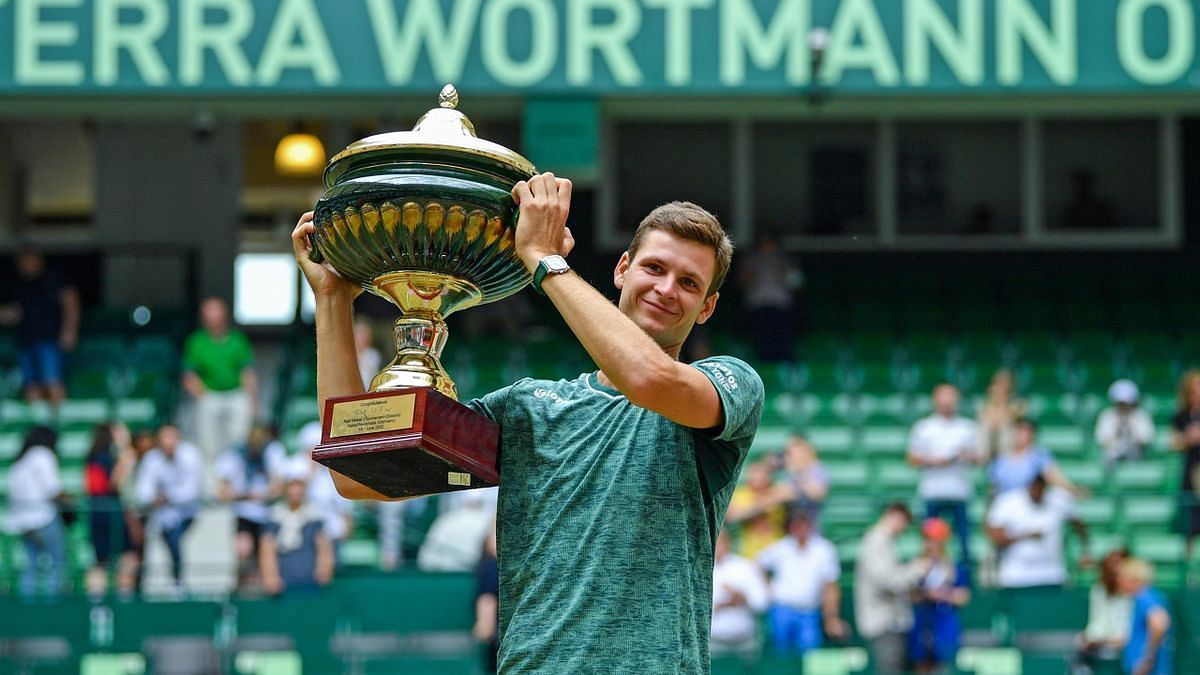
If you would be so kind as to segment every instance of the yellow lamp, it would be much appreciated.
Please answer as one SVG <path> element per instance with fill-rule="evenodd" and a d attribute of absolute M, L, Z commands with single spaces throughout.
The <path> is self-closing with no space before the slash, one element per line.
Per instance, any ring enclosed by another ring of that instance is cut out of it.
<path fill-rule="evenodd" d="M 298 132 L 286 135 L 279 142 L 275 151 L 274 164 L 276 173 L 282 176 L 295 177 L 312 177 L 322 175 L 326 161 L 326 154 L 322 142 L 313 134 Z"/>

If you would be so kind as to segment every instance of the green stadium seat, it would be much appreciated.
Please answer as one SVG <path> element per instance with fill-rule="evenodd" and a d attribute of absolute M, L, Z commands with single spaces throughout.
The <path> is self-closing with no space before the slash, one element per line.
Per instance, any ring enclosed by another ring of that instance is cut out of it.
<path fill-rule="evenodd" d="M 824 462 L 823 464 L 829 479 L 831 493 L 839 493 L 847 492 L 860 495 L 865 493 L 868 486 L 870 477 L 868 468 L 864 463 Z"/>
<path fill-rule="evenodd" d="M 768 454 L 782 451 L 787 441 L 793 432 L 790 427 L 760 427 L 756 434 L 749 455 L 756 457 L 761 457 Z"/>
<path fill-rule="evenodd" d="M 378 541 L 369 539 L 350 539 L 341 543 L 338 550 L 338 564 L 350 567 L 360 567 L 377 568 L 380 558 Z"/>
<path fill-rule="evenodd" d="M 57 446 L 59 456 L 64 462 L 71 461 L 81 461 L 90 449 L 92 433 L 88 431 L 71 431 L 60 433 Z"/>
<path fill-rule="evenodd" d="M 1093 531 L 1111 531 L 1115 526 L 1117 510 L 1115 501 L 1111 498 L 1094 496 L 1076 503 L 1076 514 L 1078 518 L 1088 525 L 1089 529 Z"/>
<path fill-rule="evenodd" d="M 157 415 L 157 405 L 154 399 L 145 398 L 119 400 L 116 404 L 116 418 L 131 427 L 145 427 L 153 424 Z"/>
<path fill-rule="evenodd" d="M 853 450 L 855 443 L 853 430 L 844 426 L 814 426 L 802 430 L 803 434 L 813 446 L 819 455 L 847 455 Z"/>
<path fill-rule="evenodd" d="M 877 490 L 884 496 L 891 498 L 909 498 L 915 495 L 920 475 L 917 469 L 900 461 L 880 465 L 877 471 L 876 478 Z"/>
<path fill-rule="evenodd" d="M 1126 527 L 1132 532 L 1159 532 L 1168 530 L 1174 525 L 1177 505 L 1177 499 L 1167 496 L 1140 496 L 1127 498 L 1123 501 L 1123 521 Z"/>
<path fill-rule="evenodd" d="M 1095 462 L 1067 461 L 1069 462 L 1058 462 L 1060 470 L 1067 478 L 1077 485 L 1084 487 L 1095 493 L 1104 485 L 1107 478 L 1107 471 L 1102 464 Z"/>
<path fill-rule="evenodd" d="M 847 675 L 851 673 L 863 672 L 868 668 L 869 660 L 866 650 L 860 647 L 844 647 L 842 648 L 824 648 L 812 650 L 804 654 L 802 672 L 809 673 L 819 673 L 823 675 Z"/>
<path fill-rule="evenodd" d="M 876 455 L 888 455 L 903 458 L 906 452 L 909 427 L 903 426 L 876 426 L 863 429 L 860 445 L 866 453 Z"/>
<path fill-rule="evenodd" d="M 1168 468 L 1161 462 L 1150 459 L 1140 461 L 1126 462 L 1119 465 L 1112 473 L 1112 484 L 1114 489 L 1121 494 L 1140 493 L 1153 494 L 1162 492 L 1168 488 Z"/>
<path fill-rule="evenodd" d="M 1051 451 L 1056 457 L 1061 458 L 1079 457 L 1083 455 L 1086 447 L 1084 435 L 1080 427 L 1076 426 L 1041 426 L 1038 432 L 1037 441 Z"/>
<path fill-rule="evenodd" d="M 6 463 L 11 461 L 19 451 L 23 441 L 23 434 L 15 431 L 10 432 L 0 432 L 0 462 Z"/>

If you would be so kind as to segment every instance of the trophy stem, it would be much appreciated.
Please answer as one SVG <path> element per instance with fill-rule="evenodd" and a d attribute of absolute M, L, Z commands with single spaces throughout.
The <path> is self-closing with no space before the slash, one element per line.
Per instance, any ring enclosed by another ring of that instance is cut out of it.
<path fill-rule="evenodd" d="M 440 355 L 448 337 L 448 329 L 443 319 L 435 312 L 414 310 L 396 320 L 394 330 L 397 349 L 396 356 L 388 366 L 373 378 L 369 391 L 373 392 L 420 386 L 429 387 L 457 401 L 457 388 L 440 361 Z"/>

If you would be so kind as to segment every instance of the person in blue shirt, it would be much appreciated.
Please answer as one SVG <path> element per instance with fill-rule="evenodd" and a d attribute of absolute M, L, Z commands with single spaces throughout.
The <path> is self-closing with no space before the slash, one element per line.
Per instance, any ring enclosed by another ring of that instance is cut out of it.
<path fill-rule="evenodd" d="M 993 494 L 998 495 L 1012 490 L 1028 488 L 1036 476 L 1043 475 L 1051 486 L 1063 488 L 1079 499 L 1088 496 L 1087 491 L 1077 486 L 1062 473 L 1049 450 L 1036 442 L 1037 424 L 1030 418 L 1020 418 L 1014 423 L 1011 447 L 1003 449 L 992 461 L 988 474 Z"/>
<path fill-rule="evenodd" d="M 1172 621 L 1169 609 L 1162 595 L 1150 585 L 1153 577 L 1153 566 L 1145 560 L 1131 558 L 1121 565 L 1118 579 L 1119 591 L 1133 599 L 1133 608 L 1129 639 L 1124 650 L 1122 661 L 1123 670 L 1132 675 L 1170 675 L 1173 671 L 1173 638 Z"/>
<path fill-rule="evenodd" d="M 941 518 L 929 518 L 923 524 L 924 551 L 918 566 L 928 570 L 919 582 L 913 593 L 914 624 L 909 636 L 909 657 L 917 673 L 940 673 L 954 663 L 959 646 L 962 630 L 959 610 L 970 601 L 970 568 L 965 564 L 956 562 L 946 553 L 946 545 L 952 534 L 950 525 Z"/>

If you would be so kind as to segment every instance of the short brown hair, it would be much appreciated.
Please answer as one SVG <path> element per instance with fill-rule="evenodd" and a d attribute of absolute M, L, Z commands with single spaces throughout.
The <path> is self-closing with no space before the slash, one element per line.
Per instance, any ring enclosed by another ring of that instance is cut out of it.
<path fill-rule="evenodd" d="M 700 243 L 714 249 L 716 261 L 714 276 L 705 295 L 710 296 L 720 289 L 727 275 L 732 260 L 733 244 L 714 215 L 696 204 L 685 201 L 674 201 L 655 208 L 640 223 L 628 248 L 629 259 L 634 259 L 646 233 L 652 230 L 662 230 L 686 240 Z"/>

